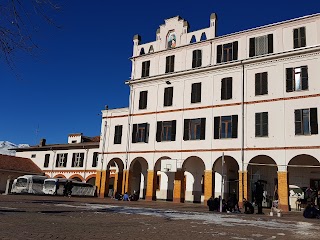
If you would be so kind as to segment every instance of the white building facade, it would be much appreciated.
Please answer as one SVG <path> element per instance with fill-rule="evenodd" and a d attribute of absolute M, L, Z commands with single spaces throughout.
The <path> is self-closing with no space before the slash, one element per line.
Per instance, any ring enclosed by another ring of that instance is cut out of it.
<path fill-rule="evenodd" d="M 255 182 L 260 180 L 264 185 L 266 207 L 277 198 L 281 209 L 288 210 L 293 207 L 294 196 L 289 193 L 292 186 L 320 188 L 320 140 L 318 122 L 320 99 L 320 82 L 317 78 L 320 74 L 320 13 L 222 36 L 216 36 L 217 14 L 211 14 L 208 28 L 189 33 L 189 23 L 180 17 L 169 18 L 156 32 L 156 41 L 143 44 L 139 35 L 134 36 L 131 79 L 125 82 L 130 88 L 130 101 L 128 108 L 104 110 L 101 129 L 100 158 L 97 169 L 97 181 L 102 182 L 99 190 L 102 197 L 108 190 L 111 165 L 117 168 L 115 176 L 115 191 L 128 192 L 139 191 L 140 197 L 150 200 L 163 200 L 199 202 L 206 202 L 212 195 L 216 197 L 222 194 L 225 199 L 235 194 L 241 204 L 243 197 L 252 200 Z M 174 172 L 161 172 L 161 163 L 162 159 L 176 159 L 178 169 Z"/>

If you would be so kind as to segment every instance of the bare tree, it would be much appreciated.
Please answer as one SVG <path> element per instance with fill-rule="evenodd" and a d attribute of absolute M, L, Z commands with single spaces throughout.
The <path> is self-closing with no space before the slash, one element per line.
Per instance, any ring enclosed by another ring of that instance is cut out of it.
<path fill-rule="evenodd" d="M 39 18 L 56 27 L 58 27 L 50 17 L 54 11 L 60 10 L 60 7 L 55 3 L 50 0 L 0 0 L 0 58 L 4 59 L 11 69 L 15 68 L 14 56 L 16 52 L 21 51 L 33 55 L 36 48 L 38 48 L 37 44 L 33 41 L 32 34 L 37 31 L 37 27 L 35 23 Z"/>

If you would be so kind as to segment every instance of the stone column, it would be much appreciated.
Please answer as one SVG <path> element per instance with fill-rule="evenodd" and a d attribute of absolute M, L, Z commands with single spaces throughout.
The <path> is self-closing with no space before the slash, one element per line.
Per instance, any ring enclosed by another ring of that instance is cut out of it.
<path fill-rule="evenodd" d="M 213 171 L 211 170 L 205 170 L 204 173 L 204 202 L 205 206 L 207 204 L 207 200 L 212 196 L 213 196 Z"/>
<path fill-rule="evenodd" d="M 101 172 L 101 178 L 100 182 L 101 182 L 99 194 L 99 198 L 103 198 L 105 197 L 106 189 L 107 173 L 107 172 L 108 171 L 104 170 L 102 171 Z M 107 188 L 108 190 L 108 187 Z"/>
<path fill-rule="evenodd" d="M 178 170 L 175 174 L 174 186 L 173 201 L 173 202 L 177 203 L 184 202 L 185 193 L 184 184 L 184 171 Z"/>
<path fill-rule="evenodd" d="M 95 185 L 97 189 L 97 193 L 100 193 L 100 189 L 101 185 L 100 187 L 101 181 L 101 171 L 97 170 L 99 171 L 96 171 L 96 178 Z"/>
<path fill-rule="evenodd" d="M 280 172 L 282 171 L 278 171 L 278 187 L 279 205 L 279 209 L 284 210 L 282 211 L 288 212 L 289 210 L 289 202 L 288 197 L 289 199 L 288 179 L 288 172 L 286 171 Z"/>
<path fill-rule="evenodd" d="M 132 174 L 130 170 L 124 170 L 123 173 L 122 193 L 123 195 L 126 191 L 129 195 L 131 190 L 130 188 L 131 176 Z"/>
<path fill-rule="evenodd" d="M 239 207 L 243 207 L 243 198 L 247 198 L 245 199 L 249 200 L 248 189 L 248 172 L 246 171 L 239 171 Z"/>
<path fill-rule="evenodd" d="M 146 197 L 146 201 L 149 201 L 156 200 L 156 183 L 157 171 L 149 170 L 148 169 L 147 180 L 147 186 Z"/>

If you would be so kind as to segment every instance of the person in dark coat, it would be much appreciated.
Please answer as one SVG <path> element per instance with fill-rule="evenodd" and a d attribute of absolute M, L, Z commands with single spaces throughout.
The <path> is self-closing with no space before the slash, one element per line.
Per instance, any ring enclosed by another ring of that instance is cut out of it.
<path fill-rule="evenodd" d="M 263 193 L 264 189 L 263 191 L 263 184 L 259 183 L 261 182 L 256 182 L 255 185 L 255 195 L 254 193 L 255 201 L 256 205 L 257 203 L 258 209 L 258 213 L 256 214 L 263 214 L 262 209 Z"/>
<path fill-rule="evenodd" d="M 214 211 L 214 199 L 212 195 L 208 200 L 207 203 L 208 208 L 209 206 L 209 211 Z"/>
<path fill-rule="evenodd" d="M 252 204 L 248 201 L 245 199 L 243 199 L 244 209 L 245 209 L 244 213 L 247 214 L 253 214 L 254 212 L 254 208 Z"/>
<path fill-rule="evenodd" d="M 303 213 L 303 216 L 306 218 L 316 218 L 320 219 L 320 210 L 316 208 L 313 204 L 308 204 Z"/>

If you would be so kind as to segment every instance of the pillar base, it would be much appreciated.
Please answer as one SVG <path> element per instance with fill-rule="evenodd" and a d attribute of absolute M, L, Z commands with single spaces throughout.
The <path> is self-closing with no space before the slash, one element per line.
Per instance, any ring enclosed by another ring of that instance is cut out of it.
<path fill-rule="evenodd" d="M 279 205 L 278 208 L 284 212 L 289 212 L 289 206 L 287 205 Z"/>
<path fill-rule="evenodd" d="M 154 196 L 146 196 L 145 201 L 155 201 L 156 199 L 156 197 Z"/>
<path fill-rule="evenodd" d="M 182 198 L 173 198 L 173 203 L 184 203 L 184 199 Z"/>

